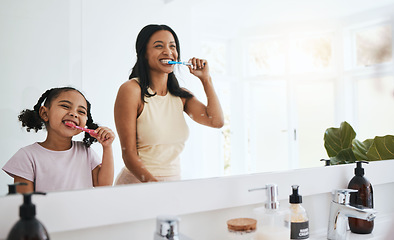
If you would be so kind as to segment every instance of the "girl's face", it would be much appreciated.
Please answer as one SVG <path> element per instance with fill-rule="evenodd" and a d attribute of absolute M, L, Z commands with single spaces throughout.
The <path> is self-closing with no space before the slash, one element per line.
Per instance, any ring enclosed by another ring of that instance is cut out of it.
<path fill-rule="evenodd" d="M 155 71 L 161 73 L 169 73 L 173 72 L 174 66 L 173 64 L 169 64 L 165 61 L 176 61 L 178 58 L 178 53 L 176 48 L 176 44 L 175 40 L 173 36 L 169 31 L 165 30 L 161 30 L 154 33 L 151 37 L 147 44 L 146 49 L 146 58 L 148 61 L 149 66 L 151 71 Z"/>
<path fill-rule="evenodd" d="M 46 122 L 46 127 L 48 131 L 52 131 L 62 136 L 71 137 L 75 135 L 80 133 L 81 131 L 65 125 L 65 123 L 69 122 L 77 126 L 85 127 L 87 120 L 87 103 L 85 99 L 79 92 L 74 90 L 66 91 L 59 94 L 59 96 L 53 99 L 50 104 L 49 108 L 42 106 L 40 110 L 40 115 L 42 119 Z"/>

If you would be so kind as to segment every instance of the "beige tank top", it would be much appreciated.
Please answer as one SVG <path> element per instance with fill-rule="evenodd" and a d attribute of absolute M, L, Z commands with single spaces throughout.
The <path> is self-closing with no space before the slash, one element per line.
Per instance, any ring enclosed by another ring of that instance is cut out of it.
<path fill-rule="evenodd" d="M 179 156 L 183 149 L 189 134 L 189 130 L 184 117 L 182 98 L 174 96 L 168 92 L 165 96 L 156 95 L 152 97 L 145 97 L 145 101 L 143 110 L 137 120 L 137 149 L 140 157 L 149 172 L 154 176 L 167 176 L 180 175 L 180 160 Z M 153 93 L 149 87 L 149 93 Z"/>

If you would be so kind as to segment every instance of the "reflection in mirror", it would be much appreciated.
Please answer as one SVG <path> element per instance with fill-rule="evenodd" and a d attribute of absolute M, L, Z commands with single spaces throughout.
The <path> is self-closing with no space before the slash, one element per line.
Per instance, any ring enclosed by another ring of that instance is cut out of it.
<path fill-rule="evenodd" d="M 113 105 L 118 88 L 127 79 L 135 59 L 134 41 L 140 29 L 148 23 L 163 23 L 173 27 L 180 39 L 182 60 L 186 61 L 191 57 L 196 56 L 208 59 L 217 92 L 225 112 L 226 125 L 220 130 L 203 127 L 186 118 L 190 129 L 190 135 L 182 156 L 182 179 L 201 178 L 319 166 L 325 165 L 318 160 L 327 156 L 324 148 L 323 135 L 326 128 L 336 126 L 346 120 L 354 127 L 359 140 L 390 133 L 394 116 L 382 106 L 392 105 L 394 87 L 392 63 L 394 0 L 330 1 L 318 4 L 309 0 L 292 1 L 284 0 L 273 2 L 253 0 L 245 4 L 241 1 L 202 0 L 197 3 L 179 0 L 113 1 L 102 0 L 52 1 L 3 0 L 0 4 L 1 57 L 0 61 L 1 95 L 2 157 L 0 161 L 1 167 L 21 147 L 45 139 L 45 133 L 27 133 L 16 119 L 22 109 L 31 108 L 39 95 L 47 88 L 70 85 L 82 90 L 92 104 L 92 113 L 98 123 L 115 129 L 113 118 Z M 195 93 L 200 100 L 204 100 L 201 84 L 180 66 L 176 69 L 181 84 Z M 114 143 L 116 175 L 123 166 L 118 139 Z M 0 195 L 4 195 L 12 179 L 1 171 L 0 176 Z M 100 154 L 100 146 L 92 146 Z"/>

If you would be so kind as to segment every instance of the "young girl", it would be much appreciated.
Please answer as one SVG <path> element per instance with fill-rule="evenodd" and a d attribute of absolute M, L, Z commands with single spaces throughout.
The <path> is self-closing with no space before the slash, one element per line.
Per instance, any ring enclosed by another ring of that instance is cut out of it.
<path fill-rule="evenodd" d="M 112 147 L 112 143 L 114 139 L 114 134 L 109 128 L 101 127 L 94 123 L 91 114 L 91 105 L 80 91 L 70 87 L 49 89 L 41 96 L 33 110 L 26 109 L 20 113 L 19 119 L 28 132 L 32 129 L 37 131 L 45 127 L 47 131 L 47 136 L 45 142 L 35 143 L 22 148 L 4 165 L 3 170 L 14 178 L 14 182 L 25 182 L 27 186 L 18 186 L 18 192 L 23 193 L 36 191 L 45 192 L 89 188 L 99 186 L 112 185 L 114 176 L 114 169 Z M 95 134 L 90 135 L 86 132 L 83 141 L 72 141 L 72 137 L 82 132 L 68 124 L 77 126 L 95 129 Z M 97 141 L 102 144 L 103 149 L 102 164 L 97 154 L 89 147 L 92 143 Z"/>

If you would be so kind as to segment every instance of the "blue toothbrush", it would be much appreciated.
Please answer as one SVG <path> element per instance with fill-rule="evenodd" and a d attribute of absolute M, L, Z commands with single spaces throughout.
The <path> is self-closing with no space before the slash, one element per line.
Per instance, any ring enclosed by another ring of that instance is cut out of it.
<path fill-rule="evenodd" d="M 192 64 L 188 62 L 184 62 L 172 61 L 168 61 L 168 64 L 175 64 L 190 65 L 191 67 Z"/>

